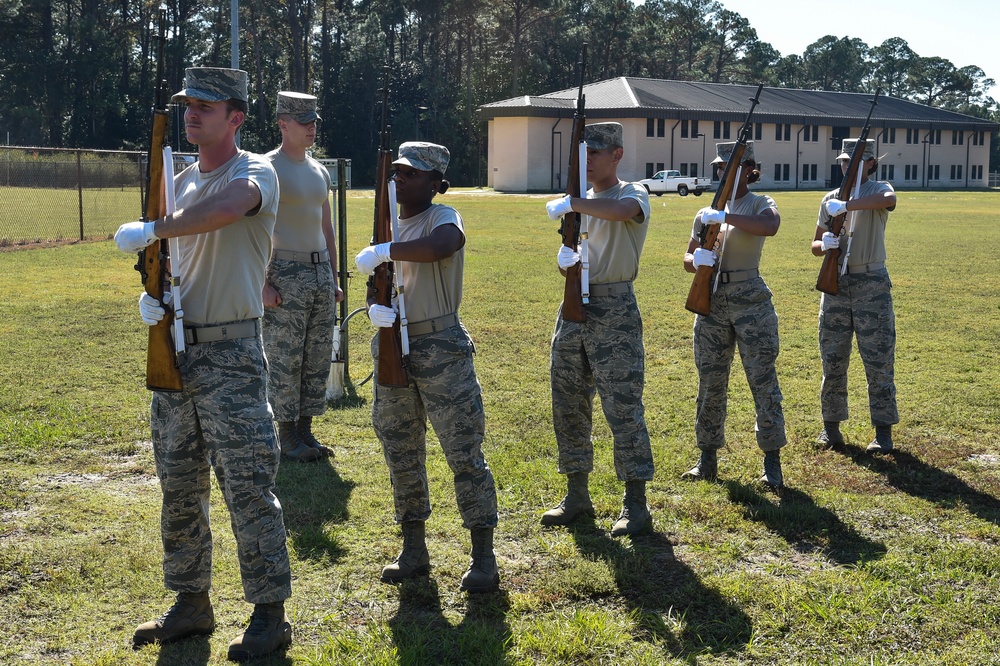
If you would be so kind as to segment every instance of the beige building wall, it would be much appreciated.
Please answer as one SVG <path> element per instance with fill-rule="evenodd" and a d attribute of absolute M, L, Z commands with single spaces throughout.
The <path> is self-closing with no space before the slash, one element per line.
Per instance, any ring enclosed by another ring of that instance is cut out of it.
<path fill-rule="evenodd" d="M 990 134 L 945 130 L 938 131 L 871 128 L 869 138 L 876 138 L 880 164 L 879 178 L 889 180 L 896 188 L 939 187 L 986 187 L 988 180 Z M 572 127 L 572 118 L 502 117 L 489 121 L 489 185 L 500 191 L 565 191 Z M 720 138 L 714 138 L 715 122 L 698 120 L 696 131 L 689 120 L 684 138 L 681 121 L 674 119 L 653 120 L 653 137 L 647 136 L 647 118 L 601 118 L 587 122 L 620 122 L 623 126 L 624 153 L 618 172 L 622 180 L 633 181 L 645 178 L 650 170 L 671 169 L 710 177 L 709 166 L 716 153 L 715 143 L 735 140 L 741 123 L 731 121 L 729 139 L 724 139 L 724 126 L 720 125 Z M 787 134 L 783 123 L 778 140 L 775 123 L 760 123 L 754 127 L 755 155 L 763 174 L 758 189 L 829 189 L 832 185 L 837 152 L 831 148 L 834 131 L 831 126 L 808 126 L 789 124 Z M 851 127 L 848 138 L 860 136 L 860 127 Z"/>

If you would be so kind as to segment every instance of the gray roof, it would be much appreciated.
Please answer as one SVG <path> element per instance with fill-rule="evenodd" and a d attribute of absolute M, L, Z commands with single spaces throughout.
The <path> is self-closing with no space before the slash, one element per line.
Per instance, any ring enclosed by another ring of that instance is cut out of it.
<path fill-rule="evenodd" d="M 757 86 L 620 77 L 584 85 L 587 117 L 593 119 L 643 117 L 742 122 L 745 118 Z M 754 114 L 755 122 L 773 123 L 862 126 L 870 108 L 871 93 L 852 93 L 765 87 Z M 873 127 L 905 127 L 995 131 L 1000 125 L 990 121 L 897 98 L 880 95 L 873 117 Z M 575 109 L 577 87 L 537 96 L 522 96 L 483 105 L 478 111 L 484 120 L 500 117 L 571 117 Z"/>

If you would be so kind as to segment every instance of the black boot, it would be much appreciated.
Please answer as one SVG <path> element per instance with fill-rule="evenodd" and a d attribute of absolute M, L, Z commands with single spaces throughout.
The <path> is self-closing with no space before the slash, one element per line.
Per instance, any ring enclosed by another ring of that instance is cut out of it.
<path fill-rule="evenodd" d="M 208 591 L 197 593 L 179 593 L 175 602 L 168 611 L 155 620 L 143 623 L 136 628 L 133 637 L 133 646 L 137 648 L 147 644 L 157 642 L 165 644 L 177 641 L 191 636 L 211 634 L 215 629 L 214 615 Z"/>
<path fill-rule="evenodd" d="M 500 579 L 495 555 L 493 547 L 494 528 L 472 528 L 471 533 L 472 546 L 470 567 L 463 576 L 461 582 L 461 590 L 471 592 L 486 592 L 498 589 Z"/>
<path fill-rule="evenodd" d="M 718 474 L 717 452 L 714 448 L 710 450 L 702 450 L 699 459 L 693 468 L 682 474 L 682 479 L 695 481 L 699 480 L 712 481 L 717 480 Z"/>
<path fill-rule="evenodd" d="M 296 428 L 296 424 L 291 421 L 277 421 L 277 431 L 282 454 L 286 458 L 294 461 L 305 462 L 317 460 L 321 455 L 319 451 L 308 446 L 300 437 Z"/>
<path fill-rule="evenodd" d="M 835 421 L 824 421 L 824 427 L 817 438 L 817 442 L 823 445 L 823 449 L 839 449 L 845 445 L 845 441 L 839 427 L 839 422 Z"/>
<path fill-rule="evenodd" d="M 580 516 L 587 516 L 594 517 L 595 513 L 588 489 L 588 473 L 569 473 L 567 477 L 568 492 L 556 507 L 544 513 L 541 519 L 541 524 L 546 526 L 567 525 Z"/>
<path fill-rule="evenodd" d="M 247 628 L 243 634 L 230 643 L 228 651 L 228 660 L 240 662 L 270 654 L 291 644 L 292 640 L 292 629 L 284 608 L 284 601 L 264 604 L 256 604 Z"/>
<path fill-rule="evenodd" d="M 780 459 L 780 450 L 766 451 L 764 455 L 763 472 L 760 482 L 777 489 L 783 487 L 783 478 Z"/>
<path fill-rule="evenodd" d="M 381 582 L 395 584 L 408 579 L 428 574 L 430 569 L 429 556 L 425 540 L 425 523 L 421 521 L 406 521 L 401 524 L 403 539 L 402 551 L 393 562 L 382 569 L 381 576 Z"/>
<path fill-rule="evenodd" d="M 296 425 L 296 429 L 302 441 L 309 447 L 318 450 L 321 456 L 328 457 L 333 457 L 333 450 L 319 442 L 311 431 L 313 416 L 300 416 Z"/>
<path fill-rule="evenodd" d="M 611 536 L 616 537 L 637 534 L 651 524 L 651 516 L 647 505 L 645 489 L 646 482 L 642 480 L 626 481 L 623 508 L 618 519 L 611 530 Z"/>
<path fill-rule="evenodd" d="M 892 429 L 891 425 L 875 426 L 876 434 L 875 439 L 868 445 L 866 451 L 870 453 L 887 453 L 892 451 L 894 447 L 891 433 Z"/>

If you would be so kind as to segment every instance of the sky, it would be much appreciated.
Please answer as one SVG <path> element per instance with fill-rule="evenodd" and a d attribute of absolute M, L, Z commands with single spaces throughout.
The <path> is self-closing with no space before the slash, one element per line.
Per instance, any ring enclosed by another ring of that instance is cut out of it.
<path fill-rule="evenodd" d="M 1000 23 L 1000 3 L 996 0 L 842 0 L 827 2 L 812 0 L 719 0 L 725 8 L 744 16 L 756 31 L 759 39 L 770 44 L 784 56 L 803 53 L 806 47 L 824 36 L 859 38 L 870 47 L 877 46 L 890 37 L 901 37 L 920 57 L 944 57 L 958 68 L 973 64 L 980 67 L 988 77 L 1000 83 L 1000 61 L 996 48 Z M 991 89 L 991 95 L 1000 102 L 1000 86 Z"/>

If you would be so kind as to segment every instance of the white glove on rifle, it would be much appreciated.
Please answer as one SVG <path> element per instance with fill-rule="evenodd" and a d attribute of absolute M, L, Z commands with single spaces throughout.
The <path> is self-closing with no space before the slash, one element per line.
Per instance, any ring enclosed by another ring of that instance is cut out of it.
<path fill-rule="evenodd" d="M 144 291 L 143 291 L 138 301 L 141 318 L 147 326 L 154 326 L 164 318 L 165 314 L 165 309 L 161 306 L 161 302 Z M 164 291 L 163 304 L 169 305 L 172 301 L 172 294 L 168 291 Z"/>
<path fill-rule="evenodd" d="M 118 248 L 123 251 L 128 252 L 137 252 L 143 249 L 158 239 L 153 230 L 155 221 L 144 222 L 138 221 L 123 224 L 120 226 L 115 235 L 114 239 Z"/>
<path fill-rule="evenodd" d="M 570 196 L 566 195 L 564 197 L 546 202 L 546 209 L 551 220 L 556 220 L 573 211 Z"/>
<path fill-rule="evenodd" d="M 847 212 L 846 206 L 846 202 L 840 200 L 835 198 L 833 198 L 826 201 L 824 204 L 825 209 L 828 215 L 832 217 L 837 217 Z"/>
<path fill-rule="evenodd" d="M 716 253 L 714 251 L 702 248 L 697 248 L 693 253 L 693 264 L 696 270 L 703 266 L 711 267 L 715 265 L 717 257 Z"/>
<path fill-rule="evenodd" d="M 562 245 L 557 255 L 557 262 L 560 269 L 566 270 L 579 263 L 580 259 L 579 253 L 564 245 Z"/>
<path fill-rule="evenodd" d="M 700 219 L 702 225 L 721 224 L 725 222 L 726 215 L 725 211 L 716 210 L 710 207 L 706 207 L 699 211 Z"/>
<path fill-rule="evenodd" d="M 373 326 L 377 328 L 388 328 L 393 326 L 397 318 L 397 311 L 396 306 L 390 307 L 374 304 L 368 310 L 368 315 Z"/>
<path fill-rule="evenodd" d="M 824 252 L 831 250 L 829 249 L 839 248 L 839 236 L 829 232 L 825 232 L 821 238 L 822 248 Z"/>
<path fill-rule="evenodd" d="M 356 265 L 359 272 L 368 275 L 372 274 L 377 267 L 382 263 L 391 262 L 390 251 L 391 242 L 365 247 L 356 257 Z"/>

